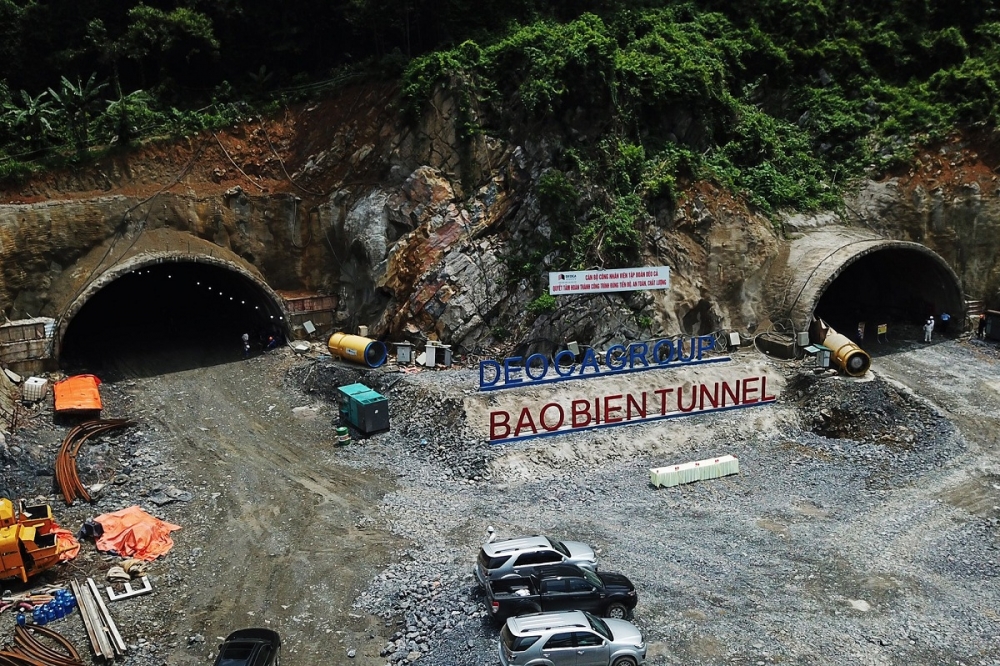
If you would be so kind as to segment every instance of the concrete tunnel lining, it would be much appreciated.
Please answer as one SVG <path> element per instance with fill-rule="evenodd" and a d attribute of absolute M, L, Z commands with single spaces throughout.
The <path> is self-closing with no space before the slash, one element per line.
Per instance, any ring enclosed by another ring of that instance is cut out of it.
<path fill-rule="evenodd" d="M 72 321 L 91 298 L 120 278 L 148 266 L 170 263 L 190 263 L 207 265 L 235 274 L 263 296 L 261 300 L 279 320 L 284 334 L 288 335 L 289 316 L 282 298 L 271 288 L 253 265 L 227 249 L 191 235 L 169 229 L 158 229 L 145 232 L 142 243 L 132 243 L 130 247 L 105 268 L 106 258 L 113 254 L 105 244 L 95 249 L 62 274 L 66 277 L 61 285 L 53 285 L 53 306 L 57 323 L 53 341 L 53 358 L 61 358 L 66 334 Z"/>
<path fill-rule="evenodd" d="M 842 227 L 812 231 L 791 244 L 786 266 L 788 314 L 797 330 L 806 330 L 816 314 L 823 298 L 840 279 L 853 268 L 861 268 L 868 264 L 875 265 L 879 259 L 901 271 L 906 267 L 908 287 L 914 290 L 923 289 L 920 297 L 937 314 L 946 310 L 958 320 L 964 317 L 965 301 L 958 275 L 936 252 L 919 243 L 883 238 L 864 230 Z M 902 306 L 915 310 L 922 305 L 909 304 Z M 923 311 L 917 317 L 924 317 L 930 312 Z M 890 295 L 902 295 L 900 291 Z"/>

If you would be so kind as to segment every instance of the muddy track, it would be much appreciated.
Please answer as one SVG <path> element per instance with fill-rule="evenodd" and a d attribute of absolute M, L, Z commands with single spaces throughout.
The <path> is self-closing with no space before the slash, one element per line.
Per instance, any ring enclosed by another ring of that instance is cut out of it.
<path fill-rule="evenodd" d="M 185 506 L 176 557 L 188 563 L 179 577 L 182 590 L 172 590 L 169 627 L 180 636 L 203 635 L 210 649 L 219 637 L 238 627 L 258 625 L 276 628 L 283 636 L 286 660 L 296 663 L 332 663 L 330 656 L 356 649 L 355 664 L 383 664 L 377 653 L 384 643 L 382 620 L 351 610 L 352 603 L 386 561 L 393 540 L 377 526 L 379 500 L 390 484 L 377 475 L 339 466 L 332 440 L 330 406 L 310 403 L 282 384 L 282 356 L 276 355 L 148 377 L 151 361 L 121 363 L 119 370 L 132 382 L 142 427 L 155 429 L 181 482 L 195 495 Z M 167 661 L 179 664 L 205 663 L 181 642 Z M 310 406 L 296 417 L 293 408 Z"/>

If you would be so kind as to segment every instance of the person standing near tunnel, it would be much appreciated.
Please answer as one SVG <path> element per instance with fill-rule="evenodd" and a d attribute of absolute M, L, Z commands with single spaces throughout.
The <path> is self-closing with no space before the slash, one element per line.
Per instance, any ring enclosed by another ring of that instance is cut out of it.
<path fill-rule="evenodd" d="M 940 325 L 940 331 L 943 335 L 947 334 L 950 323 L 951 316 L 945 311 L 943 311 L 939 317 Z"/>
<path fill-rule="evenodd" d="M 242 340 L 243 358 L 245 359 L 249 357 L 250 353 L 250 348 L 249 337 L 248 333 L 243 332 L 242 336 Z"/>
<path fill-rule="evenodd" d="M 924 342 L 931 342 L 932 338 L 932 333 L 934 329 L 935 322 L 933 316 L 928 318 L 923 327 L 924 335 Z"/>

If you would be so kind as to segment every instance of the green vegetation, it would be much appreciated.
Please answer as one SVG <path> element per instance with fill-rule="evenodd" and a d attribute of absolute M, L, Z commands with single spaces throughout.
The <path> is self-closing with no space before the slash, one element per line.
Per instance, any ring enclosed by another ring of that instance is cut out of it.
<path fill-rule="evenodd" d="M 547 292 L 542 294 L 528 304 L 527 308 L 530 313 L 537 315 L 545 313 L 554 312 L 557 306 L 557 300 Z"/>
<path fill-rule="evenodd" d="M 467 143 L 483 131 L 520 141 L 545 138 L 557 147 L 555 161 L 533 186 L 549 225 L 536 247 L 511 261 L 529 269 L 555 250 L 556 269 L 622 265 L 639 257 L 642 228 L 675 203 L 685 183 L 706 178 L 733 190 L 766 213 L 785 208 L 812 209 L 837 205 L 840 188 L 870 169 L 880 172 L 908 163 L 918 148 L 961 126 L 995 128 L 1000 104 L 1000 8 L 967 0 L 750 0 L 736 4 L 719 0 L 584 0 L 572 3 L 547 0 L 487 0 L 443 6 L 426 0 L 296 0 L 293 10 L 254 0 L 210 2 L 41 3 L 34 0 L 0 0 L 0 178 L 23 178 L 40 168 L 81 161 L 144 137 L 176 136 L 225 125 L 316 94 L 353 76 L 401 76 L 405 107 L 415 118 L 441 84 L 458 100 L 460 140 Z"/>
<path fill-rule="evenodd" d="M 877 4 L 826 0 L 757 0 L 736 5 L 718 2 L 654 3 L 583 14 L 571 21 L 542 20 L 515 26 L 490 41 L 416 58 L 405 74 L 411 107 L 419 107 L 434 84 L 451 81 L 457 74 L 492 111 L 481 120 L 501 127 L 516 119 L 566 137 L 560 186 L 543 175 L 536 187 L 543 211 L 553 224 L 551 247 L 564 250 L 566 266 L 615 265 L 634 259 L 646 209 L 674 202 L 679 183 L 696 177 L 714 180 L 741 194 L 766 213 L 782 208 L 812 209 L 837 205 L 839 189 L 871 167 L 880 172 L 907 161 L 916 146 L 938 139 L 959 125 L 996 126 L 1000 94 L 1000 9 L 970 4 L 961 8 L 935 0 L 919 3 L 891 0 Z M 571 191 L 601 191 L 592 209 L 575 211 Z M 585 137 L 569 141 L 569 128 Z"/>

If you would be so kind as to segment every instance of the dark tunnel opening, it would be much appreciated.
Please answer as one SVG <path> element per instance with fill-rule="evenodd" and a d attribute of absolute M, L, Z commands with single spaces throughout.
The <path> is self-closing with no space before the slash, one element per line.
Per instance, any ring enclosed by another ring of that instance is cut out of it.
<path fill-rule="evenodd" d="M 906 248 L 887 248 L 867 254 L 850 265 L 828 285 L 817 303 L 815 314 L 836 330 L 859 344 L 875 341 L 879 325 L 886 324 L 890 336 L 901 331 L 912 337 L 930 315 L 939 321 L 942 313 L 948 313 L 952 319 L 949 326 L 937 326 L 937 332 L 949 335 L 961 332 L 964 301 L 961 289 L 954 276 L 945 265 L 928 253 Z"/>
<path fill-rule="evenodd" d="M 285 324 L 280 309 L 264 290 L 240 273 L 210 264 L 191 262 L 170 262 L 145 266 L 120 276 L 91 297 L 71 320 L 63 338 L 60 361 L 64 369 L 127 376 L 144 376 L 234 361 L 244 357 L 243 333 L 248 335 L 251 355 L 284 342 Z"/>

